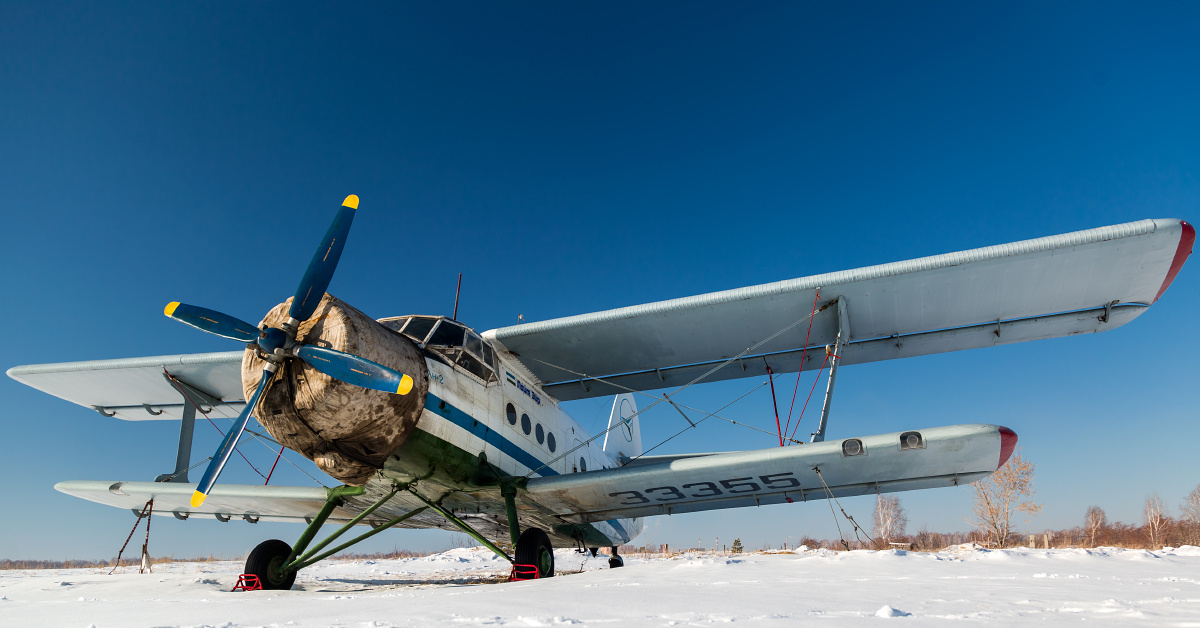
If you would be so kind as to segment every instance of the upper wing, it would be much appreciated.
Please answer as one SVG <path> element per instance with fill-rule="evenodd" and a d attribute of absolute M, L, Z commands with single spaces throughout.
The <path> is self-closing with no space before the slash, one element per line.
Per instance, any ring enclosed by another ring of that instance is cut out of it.
<path fill-rule="evenodd" d="M 1113 329 L 1137 317 L 1166 290 L 1191 251 L 1196 232 L 1188 223 L 1173 219 L 1148 220 L 989 247 L 497 329 L 485 334 L 517 357 L 544 385 L 544 390 L 561 401 L 681 385 L 782 330 L 787 330 L 708 377 L 709 381 L 763 375 L 768 362 L 776 373 L 820 367 L 824 354 L 812 355 L 801 364 L 808 317 L 819 289 L 818 305 L 838 300 L 846 315 L 850 344 L 840 353 L 844 365 Z M 833 343 L 838 331 L 838 308 L 830 307 L 813 317 L 809 347 Z"/>
<path fill-rule="evenodd" d="M 1012 431 L 992 425 L 962 425 L 755 451 L 722 453 L 646 462 L 638 460 L 619 468 L 531 479 L 526 486 L 528 498 L 559 518 L 577 523 L 799 501 L 910 490 L 965 484 L 986 477 L 1006 461 L 1017 440 Z M 917 433 L 919 439 L 902 448 L 902 438 Z M 842 449 L 847 440 L 858 441 L 858 450 Z"/>
<path fill-rule="evenodd" d="M 127 420 L 181 419 L 185 399 L 163 375 L 168 373 L 201 394 L 195 402 L 203 406 L 217 402 L 230 407 L 235 414 L 245 405 L 240 370 L 243 351 L 176 355 L 18 366 L 8 370 L 7 374 L 14 379 L 51 395 Z"/>

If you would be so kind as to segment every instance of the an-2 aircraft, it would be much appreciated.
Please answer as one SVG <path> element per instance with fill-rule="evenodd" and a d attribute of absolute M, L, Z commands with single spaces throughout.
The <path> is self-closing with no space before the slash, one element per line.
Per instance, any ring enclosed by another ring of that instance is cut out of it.
<path fill-rule="evenodd" d="M 54 487 L 61 492 L 137 512 L 153 497 L 155 514 L 308 523 L 296 544 L 267 540 L 250 552 L 245 569 L 270 589 L 290 589 L 300 569 L 392 526 L 462 530 L 516 565 L 532 565 L 541 578 L 554 575 L 552 543 L 584 549 L 612 548 L 610 567 L 622 565 L 616 548 L 640 535 L 643 517 L 957 485 L 981 480 L 1006 462 L 1017 440 L 1011 429 L 992 425 L 955 425 L 825 441 L 829 411 L 838 366 L 1109 330 L 1133 320 L 1161 297 L 1191 252 L 1196 231 L 1181 219 L 1146 220 L 1043 238 L 503 328 L 480 333 L 445 316 L 405 316 L 375 320 L 326 293 L 359 202 L 353 194 L 345 200 L 293 297 L 269 312 L 258 326 L 203 308 L 171 302 L 164 313 L 182 322 L 246 344 L 243 351 L 21 366 L 8 370 L 10 377 L 58 397 L 125 420 L 181 419 L 176 469 L 153 482 L 63 481 Z M 734 378 L 760 377 L 825 367 L 831 368 L 820 421 L 808 444 L 770 449 L 681 455 L 644 455 L 634 393 Z M 344 485 L 331 489 L 215 484 L 251 415 L 280 443 L 308 458 Z M 187 482 L 194 413 L 221 406 L 241 412 L 197 485 Z M 615 394 L 607 431 L 592 437 L 561 408 L 559 402 Z M 318 528 L 329 521 L 345 524 L 330 537 L 312 546 Z M 350 541 L 324 549 L 357 524 L 373 528 Z"/>

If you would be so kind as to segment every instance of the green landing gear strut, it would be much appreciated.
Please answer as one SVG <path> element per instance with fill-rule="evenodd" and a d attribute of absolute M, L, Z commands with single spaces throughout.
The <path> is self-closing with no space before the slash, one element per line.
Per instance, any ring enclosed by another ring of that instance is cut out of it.
<path fill-rule="evenodd" d="M 264 589 L 290 589 L 298 571 L 381 532 L 413 516 L 425 511 L 428 507 L 421 507 L 390 520 L 355 538 L 326 551 L 322 550 L 395 496 L 399 489 L 395 489 L 353 518 L 324 540 L 305 552 L 320 528 L 345 497 L 363 495 L 364 487 L 343 486 L 328 489 L 326 502 L 318 514 L 309 524 L 294 547 L 289 547 L 284 541 L 272 540 L 263 542 L 252 551 L 246 563 L 246 573 L 257 575 Z"/>

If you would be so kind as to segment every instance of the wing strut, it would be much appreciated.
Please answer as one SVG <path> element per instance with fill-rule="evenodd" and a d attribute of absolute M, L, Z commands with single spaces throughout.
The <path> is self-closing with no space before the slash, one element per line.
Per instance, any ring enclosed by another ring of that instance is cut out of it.
<path fill-rule="evenodd" d="M 839 296 L 836 301 L 838 321 L 838 332 L 832 348 L 832 353 L 829 357 L 830 369 L 828 381 L 823 404 L 822 412 L 818 428 L 811 436 L 811 442 L 815 443 L 824 441 L 830 408 L 839 364 L 843 347 L 850 341 L 850 332 L 847 302 L 845 296 Z"/>
<path fill-rule="evenodd" d="M 154 482 L 170 482 L 189 483 L 187 472 L 189 468 L 195 419 L 197 409 L 200 404 L 207 405 L 210 409 L 223 402 L 189 385 L 171 374 L 164 369 L 163 376 L 167 381 L 183 398 L 182 421 L 180 429 L 176 463 L 174 471 L 169 474 L 161 474 L 155 478 Z"/>

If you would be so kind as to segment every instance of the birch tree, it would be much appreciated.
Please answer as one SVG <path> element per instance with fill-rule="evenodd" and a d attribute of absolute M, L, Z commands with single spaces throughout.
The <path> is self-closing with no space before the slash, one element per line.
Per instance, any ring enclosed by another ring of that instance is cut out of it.
<path fill-rule="evenodd" d="M 1185 499 L 1180 508 L 1181 512 L 1181 518 L 1195 524 L 1200 524 L 1200 485 L 1198 485 Z"/>
<path fill-rule="evenodd" d="M 907 517 L 898 497 L 890 495 L 886 496 L 881 494 L 877 496 L 877 501 L 874 513 L 874 533 L 881 543 L 889 543 L 893 539 L 904 535 L 907 522 Z"/>
<path fill-rule="evenodd" d="M 1161 547 L 1161 539 L 1163 527 L 1166 521 L 1165 506 L 1156 491 L 1150 495 L 1146 500 L 1145 507 L 1146 526 L 1150 535 L 1150 541 L 1151 549 L 1155 549 Z"/>
<path fill-rule="evenodd" d="M 1105 512 L 1099 507 L 1093 505 L 1088 508 L 1085 515 L 1085 528 L 1089 536 L 1091 548 L 1096 546 L 1096 537 L 1099 531 L 1107 527 L 1107 520 Z"/>
<path fill-rule="evenodd" d="M 1018 451 L 999 469 L 988 477 L 971 485 L 976 495 L 973 508 L 974 519 L 972 523 L 980 528 L 995 541 L 997 547 L 1005 547 L 1011 533 L 1012 518 L 1018 512 L 1023 512 L 1032 517 L 1041 512 L 1042 506 L 1031 501 L 1034 495 L 1033 482 L 1035 466 Z"/>

